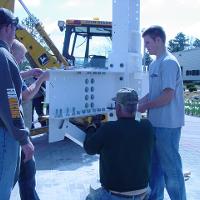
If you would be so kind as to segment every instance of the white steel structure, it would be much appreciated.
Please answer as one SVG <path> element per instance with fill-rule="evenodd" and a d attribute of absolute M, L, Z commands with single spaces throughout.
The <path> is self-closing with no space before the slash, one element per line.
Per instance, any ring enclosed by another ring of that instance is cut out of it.
<path fill-rule="evenodd" d="M 140 0 L 113 0 L 113 10 L 112 33 L 112 52 L 109 58 L 109 68 L 107 69 L 90 68 L 74 70 L 51 70 L 47 93 L 47 101 L 49 104 L 49 142 L 52 142 L 61 140 L 66 136 L 82 146 L 85 135 L 81 130 L 74 125 L 70 123 L 69 118 L 88 116 L 107 113 L 109 120 L 115 120 L 115 111 L 107 108 L 114 108 L 114 102 L 112 102 L 112 98 L 121 87 L 130 87 L 135 88 L 138 92 L 139 96 L 143 95 L 147 89 L 147 74 L 142 72 L 141 55 L 140 18 Z"/>

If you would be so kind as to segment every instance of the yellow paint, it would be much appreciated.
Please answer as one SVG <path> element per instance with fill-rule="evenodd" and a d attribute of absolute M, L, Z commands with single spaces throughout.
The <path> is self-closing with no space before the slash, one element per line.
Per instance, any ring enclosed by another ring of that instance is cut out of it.
<path fill-rule="evenodd" d="M 13 13 L 14 11 L 14 6 L 15 0 L 0 0 L 0 7 L 3 7 L 8 9 L 12 11 Z"/>
<path fill-rule="evenodd" d="M 12 118 L 20 118 L 20 112 L 17 98 L 8 98 L 9 105 Z"/>

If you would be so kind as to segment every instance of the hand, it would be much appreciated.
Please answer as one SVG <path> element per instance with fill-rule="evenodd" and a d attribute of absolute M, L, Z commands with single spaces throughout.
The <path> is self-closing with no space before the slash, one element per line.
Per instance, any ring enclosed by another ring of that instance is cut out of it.
<path fill-rule="evenodd" d="M 48 81 L 49 80 L 49 76 L 50 76 L 49 70 L 46 70 L 42 75 L 44 79 L 44 81 Z"/>
<path fill-rule="evenodd" d="M 89 125 L 85 130 L 85 132 L 86 134 L 95 133 L 97 129 L 96 125 L 93 123 Z"/>
<path fill-rule="evenodd" d="M 34 152 L 34 147 L 32 143 L 30 141 L 28 144 L 22 145 L 22 151 L 24 152 L 25 158 L 23 161 L 26 162 L 31 159 L 32 159 Z"/>
<path fill-rule="evenodd" d="M 49 71 L 47 71 L 49 70 L 45 71 L 40 75 L 38 79 L 41 79 L 42 81 L 43 82 L 49 80 Z"/>
<path fill-rule="evenodd" d="M 42 73 L 43 75 L 43 71 L 39 68 L 34 68 L 30 70 L 31 75 L 36 78 L 38 78 Z"/>
<path fill-rule="evenodd" d="M 92 117 L 92 123 L 96 125 L 96 128 L 99 128 L 100 127 L 103 120 L 105 120 L 105 115 L 101 114 L 99 114 Z"/>
<path fill-rule="evenodd" d="M 138 109 L 137 107 L 138 112 L 144 113 L 148 108 L 147 109 L 147 104 L 143 103 L 144 104 L 138 104 Z"/>

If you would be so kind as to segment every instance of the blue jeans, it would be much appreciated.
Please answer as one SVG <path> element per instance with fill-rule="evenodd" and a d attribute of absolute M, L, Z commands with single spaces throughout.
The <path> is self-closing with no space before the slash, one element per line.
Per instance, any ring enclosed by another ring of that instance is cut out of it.
<path fill-rule="evenodd" d="M 111 194 L 105 190 L 105 189 L 101 187 L 102 188 L 100 188 L 96 190 L 90 189 L 90 193 L 86 198 L 86 200 L 125 200 L 129 199 L 134 200 L 147 200 L 149 196 L 149 192 L 151 191 L 146 191 L 148 192 L 144 195 L 145 194 L 139 195 L 137 195 L 132 198 L 127 198 L 121 197 Z"/>
<path fill-rule="evenodd" d="M 11 135 L 5 128 L 0 127 L 0 199 L 3 200 L 9 200 L 11 192 L 13 187 L 15 175 L 19 158 L 19 151 L 20 149 L 19 144 Z"/>
<path fill-rule="evenodd" d="M 21 200 L 39 200 L 39 198 L 35 189 L 36 183 L 35 179 L 36 169 L 35 162 L 34 158 L 33 158 L 25 163 L 23 161 L 24 157 L 24 153 L 22 151 L 21 153 L 21 158 L 22 156 L 20 167 L 19 179 L 18 179 L 20 194 Z"/>
<path fill-rule="evenodd" d="M 181 158 L 179 152 L 179 144 L 181 132 L 181 128 L 154 128 L 155 139 L 156 138 L 152 161 L 152 169 L 150 181 L 151 194 L 149 200 L 164 200 L 164 188 L 165 186 L 171 200 L 186 200 L 186 196 L 184 179 L 182 171 L 182 165 Z"/>

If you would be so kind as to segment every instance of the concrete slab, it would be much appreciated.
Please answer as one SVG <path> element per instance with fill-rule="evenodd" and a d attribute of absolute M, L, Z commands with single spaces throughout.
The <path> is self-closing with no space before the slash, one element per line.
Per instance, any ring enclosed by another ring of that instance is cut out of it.
<path fill-rule="evenodd" d="M 37 190 L 41 200 L 84 200 L 87 193 L 88 193 L 90 184 L 95 184 L 98 180 L 99 177 L 98 172 L 98 156 L 90 156 L 86 154 L 82 148 L 68 139 L 58 142 L 52 144 L 48 144 L 47 139 L 47 135 L 33 138 L 36 150 L 35 156 L 37 164 Z M 191 178 L 186 183 L 187 194 L 188 200 L 198 200 L 200 196 L 200 191 L 199 187 L 200 183 L 200 124 L 200 118 L 186 116 L 186 124 L 182 132 L 182 136 L 180 146 L 180 150 L 182 157 L 184 170 L 190 170 L 192 173 Z M 11 200 L 20 200 L 18 192 L 18 186 L 16 185 L 12 193 Z M 165 200 L 170 199 L 166 193 Z"/>

